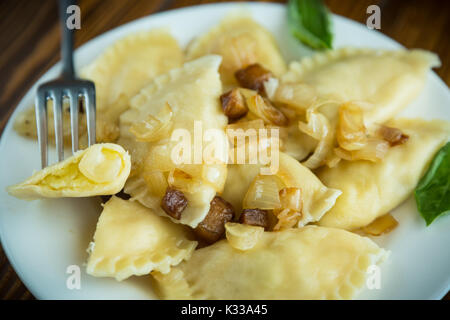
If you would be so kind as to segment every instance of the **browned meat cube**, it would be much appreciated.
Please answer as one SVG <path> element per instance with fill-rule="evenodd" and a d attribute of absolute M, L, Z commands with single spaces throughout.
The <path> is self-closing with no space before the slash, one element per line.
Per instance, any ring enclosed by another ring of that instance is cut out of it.
<path fill-rule="evenodd" d="M 184 194 L 180 191 L 170 187 L 168 187 L 164 196 L 161 203 L 161 208 L 170 216 L 175 219 L 179 220 L 183 211 L 187 207 L 188 202 Z"/>
<path fill-rule="evenodd" d="M 235 73 L 235 77 L 238 82 L 242 87 L 250 89 L 257 91 L 261 94 L 265 95 L 264 82 L 268 80 L 272 77 L 272 73 L 257 63 L 248 66 L 242 69 L 237 70 Z"/>
<path fill-rule="evenodd" d="M 400 145 L 408 141 L 409 137 L 409 136 L 405 134 L 399 129 L 386 126 L 381 126 L 378 131 L 378 132 L 382 137 L 385 141 L 386 141 L 392 146 Z"/>
<path fill-rule="evenodd" d="M 239 221 L 240 223 L 255 226 L 265 227 L 263 228 L 267 231 L 268 231 L 270 227 L 270 222 L 269 213 L 267 210 L 255 209 L 244 209 L 241 214 Z"/>
<path fill-rule="evenodd" d="M 209 244 L 213 243 L 217 241 L 222 237 L 225 232 L 225 224 L 233 219 L 234 215 L 234 210 L 232 205 L 219 196 L 215 196 L 210 205 L 210 209 L 207 215 L 203 221 L 194 229 L 196 236 L 201 240 Z"/>
<path fill-rule="evenodd" d="M 228 92 L 221 95 L 220 98 L 223 111 L 226 116 L 231 120 L 236 120 L 243 117 L 247 114 L 248 110 L 243 97 L 238 88 L 234 88 Z"/>

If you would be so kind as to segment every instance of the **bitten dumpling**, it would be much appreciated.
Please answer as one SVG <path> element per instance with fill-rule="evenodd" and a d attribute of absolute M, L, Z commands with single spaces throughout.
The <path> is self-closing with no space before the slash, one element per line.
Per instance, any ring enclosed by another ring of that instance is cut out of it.
<path fill-rule="evenodd" d="M 130 171 L 131 163 L 129 154 L 119 145 L 108 143 L 103 144 L 96 144 L 84 150 L 79 151 L 72 156 L 63 161 L 47 167 L 35 173 L 28 179 L 21 183 L 8 188 L 8 192 L 15 197 L 28 200 L 43 198 L 78 197 L 83 197 L 103 195 L 111 195 L 119 192 L 123 187 L 129 175 Z"/>
<path fill-rule="evenodd" d="M 169 219 L 158 216 L 149 209 L 136 202 L 121 199 L 114 196 L 104 205 L 103 211 L 100 216 L 95 233 L 93 242 L 88 249 L 90 253 L 87 264 L 87 274 L 98 277 L 113 277 L 120 281 L 134 275 L 144 275 L 156 270 L 162 273 L 168 273 L 171 266 L 179 264 L 182 260 L 189 259 L 198 242 L 188 240 L 187 233 L 184 226 L 173 224 Z"/>
<path fill-rule="evenodd" d="M 314 87 L 321 98 L 344 102 L 353 100 L 365 102 L 364 117 L 367 125 L 374 123 L 382 123 L 390 119 L 412 101 L 420 92 L 424 85 L 428 69 L 441 65 L 438 56 L 430 52 L 417 49 L 411 50 L 389 51 L 369 49 L 344 48 L 317 54 L 291 64 L 289 70 L 283 77 L 283 82 L 298 82 L 305 83 Z"/>
<path fill-rule="evenodd" d="M 244 251 L 236 249 L 224 239 L 210 246 L 195 251 L 190 259 L 171 269 L 168 274 L 152 273 L 157 282 L 157 292 L 164 299 L 289 299 L 351 299 L 364 286 L 368 267 L 382 262 L 388 253 L 369 239 L 344 230 L 312 226 L 290 229 L 278 232 L 265 232 L 259 236 L 256 244 L 251 248 Z"/>
<path fill-rule="evenodd" d="M 399 129 L 409 137 L 408 141 L 402 145 L 391 147 L 384 158 L 380 162 L 360 161 L 347 161 L 343 160 L 334 168 L 325 167 L 319 170 L 317 174 L 323 183 L 331 187 L 340 189 L 342 193 L 334 205 L 318 223 L 323 226 L 336 227 L 351 230 L 366 226 L 378 217 L 388 213 L 406 199 L 414 189 L 434 155 L 450 138 L 450 123 L 445 121 L 430 121 L 415 119 L 397 119 L 387 123 L 387 125 Z"/>
<path fill-rule="evenodd" d="M 253 63 L 259 63 L 277 76 L 281 76 L 286 70 L 286 66 L 281 54 L 273 37 L 270 33 L 250 17 L 245 15 L 239 15 L 231 14 L 222 20 L 220 24 L 213 28 L 205 34 L 193 40 L 187 49 L 187 59 L 194 59 L 207 54 L 217 54 L 222 56 L 223 60 L 220 69 L 221 78 L 225 87 L 236 84 L 234 76 L 234 72 Z"/>
<path fill-rule="evenodd" d="M 187 63 L 181 68 L 172 70 L 166 74 L 158 77 L 130 101 L 130 109 L 121 115 L 120 120 L 121 135 L 118 143 L 124 146 L 132 155 L 132 173 L 125 187 L 125 192 L 131 195 L 133 199 L 152 209 L 159 215 L 168 216 L 161 208 L 161 200 L 168 184 L 176 184 L 177 176 L 184 175 L 192 182 L 191 187 L 184 185 L 186 190 L 181 190 L 187 199 L 187 206 L 182 213 L 179 220 L 170 218 L 175 222 L 188 225 L 195 228 L 206 216 L 210 207 L 210 202 L 218 192 L 222 191 L 226 176 L 226 159 L 219 156 L 214 152 L 209 160 L 205 156 L 209 147 L 224 151 L 226 156 L 227 140 L 224 130 L 228 120 L 219 107 L 219 97 L 221 93 L 221 84 L 218 70 L 222 57 L 215 55 L 209 55 Z M 174 159 L 173 153 L 187 155 L 186 159 Z M 174 152 L 179 145 L 186 145 L 185 152 Z M 196 138 L 203 144 L 203 151 L 196 148 Z M 207 140 L 208 133 L 215 133 Z"/>

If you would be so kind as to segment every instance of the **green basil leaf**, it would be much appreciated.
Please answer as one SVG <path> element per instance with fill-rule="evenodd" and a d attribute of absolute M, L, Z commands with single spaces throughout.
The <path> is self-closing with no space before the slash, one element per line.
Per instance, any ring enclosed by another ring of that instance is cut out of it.
<path fill-rule="evenodd" d="M 333 36 L 331 29 L 331 20 L 328 10 L 321 0 L 289 0 L 288 5 L 288 23 L 291 33 L 299 40 L 305 44 L 315 49 L 331 49 Z"/>
<path fill-rule="evenodd" d="M 440 149 L 432 161 L 428 170 L 419 182 L 415 190 L 415 197 L 418 209 L 424 219 L 425 219 L 427 226 L 429 225 L 438 217 L 445 214 L 450 213 L 450 141 L 445 146 Z"/>

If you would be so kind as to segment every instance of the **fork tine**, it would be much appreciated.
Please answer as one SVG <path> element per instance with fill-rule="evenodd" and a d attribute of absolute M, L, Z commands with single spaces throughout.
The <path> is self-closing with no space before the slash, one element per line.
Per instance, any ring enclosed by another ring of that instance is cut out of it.
<path fill-rule="evenodd" d="M 95 87 L 93 86 L 86 89 L 85 94 L 85 105 L 87 121 L 88 139 L 88 145 L 90 146 L 96 143 L 96 110 L 95 91 Z"/>
<path fill-rule="evenodd" d="M 72 141 L 72 152 L 74 153 L 79 150 L 78 149 L 79 144 L 78 141 L 78 117 L 79 109 L 78 98 L 78 94 L 77 92 L 69 91 L 68 96 L 69 96 L 70 108 L 71 131 Z"/>
<path fill-rule="evenodd" d="M 55 139 L 56 147 L 58 155 L 58 161 L 64 160 L 64 143 L 63 130 L 62 107 L 63 97 L 61 92 L 58 90 L 51 91 L 51 95 L 53 102 L 54 125 L 55 129 Z"/>
<path fill-rule="evenodd" d="M 46 97 L 45 92 L 41 92 L 38 90 L 35 100 L 35 109 L 37 130 L 39 145 L 40 152 L 41 156 L 41 167 L 44 168 L 48 165 L 48 151 L 47 147 L 48 139 L 47 114 L 47 107 L 46 103 L 47 101 Z"/>

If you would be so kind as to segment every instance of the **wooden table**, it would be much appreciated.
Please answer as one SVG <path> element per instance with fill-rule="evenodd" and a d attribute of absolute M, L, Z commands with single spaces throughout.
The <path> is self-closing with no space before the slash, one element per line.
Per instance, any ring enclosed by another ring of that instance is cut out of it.
<path fill-rule="evenodd" d="M 59 60 L 59 43 L 60 37 L 57 16 L 57 8 L 56 1 L 2 0 L 0 4 L 0 122 L 0 133 L 17 104 L 32 84 L 46 71 Z M 328 0 L 326 2 L 332 12 L 365 23 L 368 16 L 365 11 L 370 4 L 378 4 L 381 9 L 381 31 L 409 48 L 423 48 L 436 52 L 442 60 L 442 67 L 437 70 L 438 75 L 449 85 L 450 81 L 450 44 L 449 40 L 450 22 L 450 1 L 411 0 L 407 1 L 389 0 Z M 103 33 L 125 23 L 156 12 L 217 1 L 187 0 L 80 0 L 82 29 L 76 33 L 76 47 Z M 31 294 L 18 278 L 0 247 L 0 299 L 34 299 Z M 450 298 L 449 293 L 445 299 Z"/>

